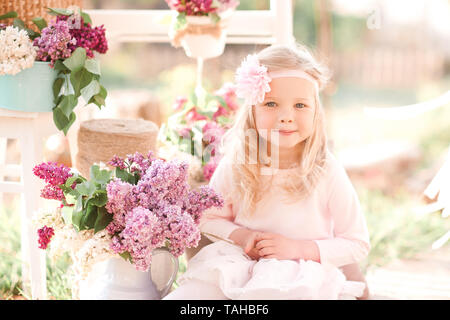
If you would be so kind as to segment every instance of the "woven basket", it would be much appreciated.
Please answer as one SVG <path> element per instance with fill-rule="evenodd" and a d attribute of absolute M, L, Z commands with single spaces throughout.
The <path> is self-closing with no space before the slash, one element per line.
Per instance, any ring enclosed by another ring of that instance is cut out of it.
<path fill-rule="evenodd" d="M 38 28 L 33 24 L 32 19 L 38 17 L 42 17 L 48 22 L 56 18 L 48 13 L 48 8 L 67 8 L 71 6 L 77 6 L 82 8 L 82 0 L 12 0 L 0 0 L 0 15 L 8 12 L 13 11 L 17 12 L 18 18 L 24 21 L 27 27 L 32 29 L 38 32 Z M 2 20 L 2 23 L 11 24 L 13 23 L 13 19 Z"/>

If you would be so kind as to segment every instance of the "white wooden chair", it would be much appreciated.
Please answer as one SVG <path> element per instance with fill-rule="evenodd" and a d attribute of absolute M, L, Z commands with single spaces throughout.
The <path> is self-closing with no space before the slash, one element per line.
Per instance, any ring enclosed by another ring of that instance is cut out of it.
<path fill-rule="evenodd" d="M 40 198 L 40 190 L 43 186 L 42 182 L 32 172 L 33 167 L 43 161 L 43 138 L 57 132 L 52 119 L 52 113 L 40 113 L 13 111 L 0 108 L 0 193 L 16 193 L 21 195 L 21 243 L 22 265 L 22 279 L 25 291 L 29 294 L 31 288 L 31 298 L 36 299 L 46 299 L 46 270 L 45 251 L 38 248 L 38 239 L 37 232 L 32 224 L 32 214 L 39 209 L 43 202 Z M 8 138 L 13 139 L 18 139 L 21 153 L 21 165 L 6 165 L 6 142 Z M 2 181 L 6 175 L 11 176 L 21 177 L 21 182 Z"/>

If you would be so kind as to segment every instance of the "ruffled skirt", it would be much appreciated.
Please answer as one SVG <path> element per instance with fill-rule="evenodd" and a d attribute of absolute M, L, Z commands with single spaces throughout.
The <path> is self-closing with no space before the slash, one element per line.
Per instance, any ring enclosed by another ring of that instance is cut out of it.
<path fill-rule="evenodd" d="M 188 268 L 178 281 L 180 285 L 191 279 L 197 279 L 219 287 L 225 296 L 233 300 L 318 300 L 341 299 L 354 299 L 362 295 L 365 288 L 365 283 L 356 281 L 348 281 L 340 269 L 332 265 L 319 263 L 312 261 L 303 261 L 268 259 L 252 260 L 245 254 L 242 248 L 224 241 L 217 241 L 201 249 L 189 262 Z"/>

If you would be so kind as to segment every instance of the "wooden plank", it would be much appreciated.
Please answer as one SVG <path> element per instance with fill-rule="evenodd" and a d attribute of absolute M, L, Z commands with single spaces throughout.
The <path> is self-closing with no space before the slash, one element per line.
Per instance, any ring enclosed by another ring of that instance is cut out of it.
<path fill-rule="evenodd" d="M 168 34 L 170 25 L 166 22 L 173 14 L 171 10 L 110 10 L 102 9 L 100 10 L 85 10 L 91 17 L 95 25 L 104 25 L 107 31 L 107 35 L 108 41 L 117 41 L 124 42 L 131 41 L 166 42 L 170 41 Z M 276 31 L 280 26 L 276 22 L 275 10 L 238 10 L 231 16 L 227 26 L 227 43 L 251 43 L 270 44 L 274 43 Z"/>

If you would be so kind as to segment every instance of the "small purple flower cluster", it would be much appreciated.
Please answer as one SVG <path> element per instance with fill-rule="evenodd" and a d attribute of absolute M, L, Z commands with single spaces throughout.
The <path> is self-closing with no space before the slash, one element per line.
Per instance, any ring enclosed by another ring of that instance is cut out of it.
<path fill-rule="evenodd" d="M 56 60 L 70 58 L 72 51 L 69 45 L 73 45 L 75 42 L 70 33 L 68 23 L 65 21 L 52 21 L 50 25 L 42 30 L 41 36 L 34 39 L 33 45 L 38 48 L 36 58 L 37 61 L 49 61 L 52 68 Z"/>
<path fill-rule="evenodd" d="M 107 164 L 113 167 L 119 168 L 123 170 L 128 169 L 132 173 L 138 173 L 141 178 L 150 166 L 153 160 L 155 159 L 153 151 L 149 151 L 146 157 L 138 152 L 134 154 L 128 154 L 126 160 L 116 155 L 110 160 Z"/>
<path fill-rule="evenodd" d="M 59 185 L 64 184 L 68 178 L 74 175 L 70 172 L 70 168 L 63 165 L 59 165 L 55 162 L 48 162 L 46 163 L 42 163 L 38 165 L 33 168 L 33 173 L 39 178 L 44 180 L 47 184 L 41 192 L 41 197 L 47 199 L 53 199 L 62 201 L 65 198 L 62 189 L 59 188 Z M 74 184 L 72 187 L 76 186 Z"/>
<path fill-rule="evenodd" d="M 39 248 L 44 249 L 46 249 L 51 239 L 54 234 L 54 229 L 50 227 L 45 226 L 38 230 L 38 235 L 39 239 L 38 240 L 39 244 Z"/>
<path fill-rule="evenodd" d="M 85 23 L 83 18 L 80 17 L 81 21 L 80 28 L 70 28 L 69 32 L 70 32 L 71 37 L 75 39 L 74 43 L 69 44 L 69 49 L 73 52 L 76 48 L 81 47 L 86 48 L 86 53 L 88 57 L 93 58 L 94 56 L 94 51 L 96 51 L 103 54 L 107 52 L 108 46 L 106 38 L 104 25 L 92 28 L 91 23 Z M 57 20 L 58 22 L 63 21 L 67 22 L 70 16 L 58 15 Z"/>
<path fill-rule="evenodd" d="M 210 187 L 204 186 L 199 191 L 189 190 L 188 177 L 188 163 L 177 160 L 167 161 L 159 159 L 146 158 L 137 153 L 133 155 L 126 160 L 116 156 L 109 164 L 120 167 L 127 163 L 137 164 L 136 169 L 141 174 L 141 178 L 135 186 L 116 178 L 107 185 L 108 202 L 106 206 L 107 211 L 113 215 L 113 220 L 107 227 L 108 232 L 114 235 L 112 246 L 113 251 L 120 254 L 127 252 L 131 255 L 133 262 L 139 270 L 147 270 L 151 262 L 151 253 L 153 249 L 164 246 L 167 240 L 170 252 L 177 257 L 184 253 L 185 248 L 197 246 L 200 239 L 200 231 L 198 227 L 202 212 L 212 207 L 223 207 L 223 199 Z"/>
<path fill-rule="evenodd" d="M 239 1 L 235 0 L 221 0 L 217 1 L 209 0 L 188 0 L 184 1 L 176 0 L 166 0 L 166 2 L 170 8 L 179 12 L 184 12 L 188 15 L 206 15 L 210 13 L 219 13 L 224 11 L 228 9 L 235 9 L 239 5 Z"/>

